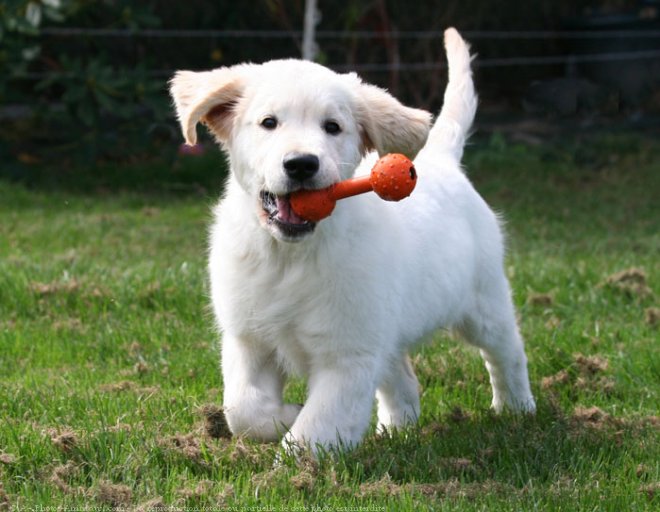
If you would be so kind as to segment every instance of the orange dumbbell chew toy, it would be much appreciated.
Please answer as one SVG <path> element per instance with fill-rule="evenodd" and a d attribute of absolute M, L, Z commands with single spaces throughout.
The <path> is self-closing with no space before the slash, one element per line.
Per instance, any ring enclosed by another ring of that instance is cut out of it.
<path fill-rule="evenodd" d="M 306 189 L 297 191 L 291 194 L 290 203 L 294 212 L 304 219 L 313 222 L 317 222 L 329 216 L 334 209 L 337 200 L 368 192 L 373 190 L 382 199 L 390 201 L 398 201 L 410 195 L 415 187 L 417 179 L 417 175 L 412 161 L 402 154 L 392 153 L 380 158 L 373 167 L 370 175 L 358 177 L 339 182 L 327 188 L 314 190 Z"/>

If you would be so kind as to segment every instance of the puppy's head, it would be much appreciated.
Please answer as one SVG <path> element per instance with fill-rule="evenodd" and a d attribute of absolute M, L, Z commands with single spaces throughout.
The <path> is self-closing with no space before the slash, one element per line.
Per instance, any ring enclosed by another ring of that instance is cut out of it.
<path fill-rule="evenodd" d="M 206 125 L 226 150 L 230 159 L 232 172 L 246 194 L 254 198 L 257 213 L 263 226 L 278 240 L 298 242 L 314 231 L 315 224 L 304 220 L 294 213 L 289 202 L 290 193 L 302 188 L 316 189 L 326 187 L 352 176 L 363 156 L 372 149 L 382 155 L 391 152 L 399 152 L 413 158 L 425 143 L 430 125 L 430 114 L 424 111 L 405 107 L 384 90 L 365 84 L 354 74 L 340 75 L 314 63 L 295 60 L 280 60 L 258 65 L 247 64 L 205 72 L 179 71 L 171 81 L 171 92 L 186 141 L 189 145 L 196 142 L 196 125 L 200 122 Z"/>

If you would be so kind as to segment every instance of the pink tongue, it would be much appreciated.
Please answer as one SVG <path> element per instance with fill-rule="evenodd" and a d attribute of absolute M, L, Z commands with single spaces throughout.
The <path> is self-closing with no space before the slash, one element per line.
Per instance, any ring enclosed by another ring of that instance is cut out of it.
<path fill-rule="evenodd" d="M 290 224 L 302 224 L 307 222 L 302 218 L 295 213 L 291 207 L 291 205 L 288 196 L 276 196 L 276 204 L 278 212 L 276 217 L 281 221 Z"/>

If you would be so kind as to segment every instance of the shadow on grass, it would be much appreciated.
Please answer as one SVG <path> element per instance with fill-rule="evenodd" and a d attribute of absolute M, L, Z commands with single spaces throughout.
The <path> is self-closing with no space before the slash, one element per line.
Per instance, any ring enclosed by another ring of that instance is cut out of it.
<path fill-rule="evenodd" d="M 496 415 L 487 410 L 473 415 L 457 409 L 447 415 L 427 424 L 382 436 L 370 436 L 354 451 L 343 456 L 344 469 L 354 474 L 358 481 L 383 482 L 389 493 L 397 491 L 392 486 L 414 483 L 429 484 L 456 481 L 464 484 L 491 483 L 521 489 L 530 483 L 549 484 L 564 478 L 588 480 L 605 460 L 610 467 L 620 468 L 631 467 L 631 459 L 644 457 L 642 440 L 654 438 L 657 418 L 622 419 L 612 417 L 597 408 L 577 408 L 569 416 L 552 403 L 541 403 L 536 416 Z M 370 490 L 379 491 L 377 485 Z"/>

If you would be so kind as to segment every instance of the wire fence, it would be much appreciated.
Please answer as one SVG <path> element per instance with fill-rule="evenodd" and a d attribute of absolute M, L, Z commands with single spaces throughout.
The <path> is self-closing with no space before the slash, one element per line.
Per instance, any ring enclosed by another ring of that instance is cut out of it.
<path fill-rule="evenodd" d="M 658 41 L 658 49 L 592 53 L 575 53 L 560 55 L 518 56 L 504 57 L 480 57 L 473 62 L 476 68 L 501 68 L 521 66 L 535 66 L 562 65 L 625 61 L 645 61 L 660 60 L 660 30 L 572 30 L 568 31 L 462 31 L 463 36 L 469 40 L 523 41 L 528 40 L 584 40 L 610 42 L 617 40 Z M 47 27 L 40 30 L 40 36 L 62 38 L 88 37 L 97 38 L 145 39 L 178 39 L 243 40 L 247 39 L 268 40 L 286 40 L 301 41 L 303 31 L 271 30 L 228 30 L 130 29 L 60 27 Z M 316 31 L 317 40 L 353 40 L 357 39 L 372 40 L 378 39 L 403 40 L 437 39 L 440 43 L 444 34 L 440 31 L 326 31 Z M 336 71 L 379 72 L 404 71 L 421 72 L 446 68 L 444 61 L 417 62 L 359 63 L 351 64 L 327 64 Z M 27 72 L 15 78 L 34 80 L 45 79 L 49 72 Z M 153 77 L 168 77 L 175 71 L 170 69 L 151 69 L 146 72 Z"/>
<path fill-rule="evenodd" d="M 59 27 L 48 27 L 41 30 L 42 35 L 63 37 L 80 36 L 134 38 L 223 38 L 234 39 L 248 38 L 271 39 L 300 39 L 303 35 L 303 31 L 267 30 L 213 30 L 149 29 L 114 29 Z M 588 39 L 660 39 L 660 30 L 597 30 L 591 31 L 572 30 L 568 31 L 460 31 L 468 39 Z M 378 39 L 382 38 L 401 39 L 441 39 L 444 34 L 440 31 L 326 31 L 315 32 L 317 39 Z"/>

